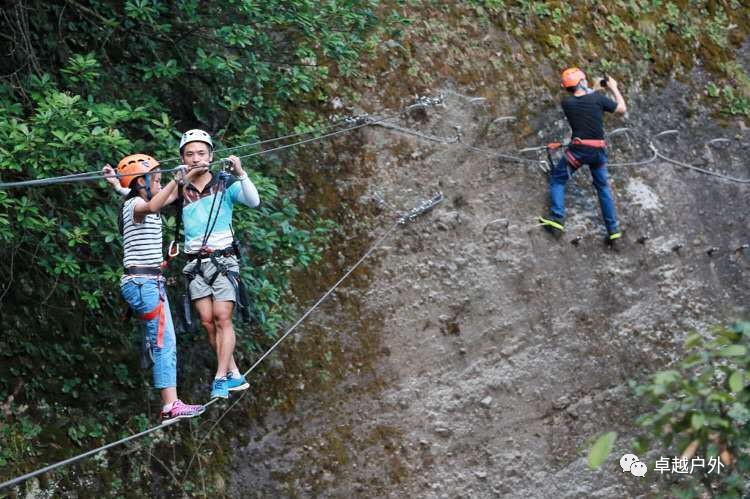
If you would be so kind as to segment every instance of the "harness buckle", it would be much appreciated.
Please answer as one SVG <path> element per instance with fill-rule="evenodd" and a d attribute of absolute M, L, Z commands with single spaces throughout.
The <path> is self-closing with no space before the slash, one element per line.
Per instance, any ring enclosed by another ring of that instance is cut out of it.
<path fill-rule="evenodd" d="M 174 240 L 170 242 L 168 249 L 168 253 L 169 258 L 173 258 L 177 256 L 180 252 L 179 243 L 178 243 Z"/>

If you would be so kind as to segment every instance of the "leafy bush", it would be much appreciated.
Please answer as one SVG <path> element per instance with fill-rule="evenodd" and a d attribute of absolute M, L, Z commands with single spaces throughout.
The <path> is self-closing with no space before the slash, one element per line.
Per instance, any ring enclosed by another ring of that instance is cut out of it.
<path fill-rule="evenodd" d="M 684 343 L 687 355 L 675 368 L 655 373 L 649 382 L 635 386 L 635 393 L 654 405 L 654 410 L 640 416 L 636 423 L 648 432 L 638 440 L 637 452 L 643 452 L 656 442 L 677 456 L 689 459 L 698 455 L 707 461 L 719 458 L 727 468 L 720 473 L 709 473 L 707 468 L 688 475 L 674 487 L 673 492 L 677 497 L 699 497 L 706 493 L 728 497 L 745 497 L 750 489 L 750 457 L 746 454 L 750 442 L 750 388 L 750 323 L 743 323 L 730 328 L 716 328 L 711 338 L 705 338 L 697 333 L 690 334 Z"/>
<path fill-rule="evenodd" d="M 747 497 L 750 490 L 750 458 L 747 454 L 750 441 L 750 323 L 741 323 L 729 328 L 717 327 L 708 339 L 697 333 L 690 334 L 685 341 L 686 357 L 673 367 L 653 374 L 647 382 L 640 384 L 632 383 L 635 394 L 653 409 L 639 416 L 635 422 L 644 431 L 629 448 L 641 457 L 657 450 L 660 456 L 670 456 L 670 464 L 677 458 L 689 464 L 694 459 L 717 463 L 713 467 L 699 466 L 685 474 L 668 474 L 673 480 L 669 497 L 689 498 L 709 496 L 727 498 Z M 602 464 L 611 450 L 617 434 L 610 432 L 601 436 L 590 449 L 589 462 L 594 469 Z M 652 474 L 660 473 L 651 466 Z M 722 467 L 716 472 L 719 461 Z"/>

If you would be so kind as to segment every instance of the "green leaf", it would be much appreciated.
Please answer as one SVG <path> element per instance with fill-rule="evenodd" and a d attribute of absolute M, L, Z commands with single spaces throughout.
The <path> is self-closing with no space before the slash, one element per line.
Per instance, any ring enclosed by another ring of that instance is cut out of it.
<path fill-rule="evenodd" d="M 656 373 L 654 377 L 654 384 L 659 385 L 666 385 L 670 384 L 679 380 L 681 376 L 679 372 L 675 370 L 669 370 Z"/>
<path fill-rule="evenodd" d="M 617 437 L 617 432 L 609 432 L 599 437 L 589 451 L 588 458 L 589 465 L 592 469 L 596 469 L 600 467 L 610 454 Z"/>
<path fill-rule="evenodd" d="M 741 391 L 744 386 L 744 373 L 738 370 L 733 372 L 729 378 L 729 386 L 732 392 L 737 393 Z"/>
<path fill-rule="evenodd" d="M 693 413 L 691 417 L 691 427 L 695 430 L 700 430 L 704 425 L 706 421 L 705 415 L 701 413 Z"/>
<path fill-rule="evenodd" d="M 693 333 L 689 334 L 685 341 L 684 345 L 686 349 L 689 349 L 697 345 L 702 342 L 702 337 L 697 333 Z"/>
<path fill-rule="evenodd" d="M 750 411 L 743 403 L 735 402 L 727 413 L 730 418 L 744 425 L 750 418 Z"/>
<path fill-rule="evenodd" d="M 742 345 L 730 345 L 725 347 L 724 347 L 719 350 L 718 355 L 726 357 L 738 357 L 746 355 L 746 347 Z"/>

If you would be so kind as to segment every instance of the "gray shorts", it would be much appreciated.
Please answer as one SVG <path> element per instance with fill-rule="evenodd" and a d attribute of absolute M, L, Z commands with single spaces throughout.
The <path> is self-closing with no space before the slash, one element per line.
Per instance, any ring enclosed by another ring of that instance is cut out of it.
<path fill-rule="evenodd" d="M 211 286 L 206 282 L 211 279 L 218 270 L 209 257 L 201 260 L 200 271 L 190 283 L 189 288 L 191 301 L 194 301 L 201 298 L 212 296 L 214 301 L 227 301 L 236 302 L 236 287 L 238 283 L 236 277 L 219 273 Z M 230 271 L 239 274 L 239 266 L 236 256 L 216 256 L 217 262 L 225 266 Z M 198 261 L 194 260 L 186 265 L 183 270 L 184 274 L 195 272 Z"/>

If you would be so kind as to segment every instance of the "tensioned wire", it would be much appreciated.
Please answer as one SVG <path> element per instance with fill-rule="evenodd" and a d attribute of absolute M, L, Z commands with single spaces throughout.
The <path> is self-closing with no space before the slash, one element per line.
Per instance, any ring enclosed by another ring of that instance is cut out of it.
<path fill-rule="evenodd" d="M 371 118 L 367 115 L 343 118 L 323 127 L 311 131 L 295 133 L 227 148 L 217 149 L 213 153 L 221 153 L 270 143 L 329 130 L 349 121 L 365 118 L 364 122 L 338 131 L 331 134 L 326 134 L 302 141 L 242 156 L 241 158 L 255 156 L 322 139 L 369 125 L 375 124 L 398 116 L 402 113 L 418 107 L 426 107 L 430 105 L 423 102 L 417 102 L 406 107 L 398 113 L 378 119 Z M 16 187 L 26 187 L 52 185 L 62 183 L 80 182 L 110 178 L 118 178 L 122 175 L 116 174 L 107 175 L 98 170 L 96 171 L 84 172 L 40 179 L 12 182 L 0 182 L 0 189 L 6 189 Z M 157 172 L 166 173 L 177 171 L 179 167 L 167 169 L 158 169 Z M 159 164 L 180 160 L 178 157 L 165 159 Z M 211 164 L 221 164 L 221 160 Z"/>
<path fill-rule="evenodd" d="M 258 367 L 290 334 L 311 315 L 312 312 L 316 309 L 371 255 L 373 251 L 379 247 L 391 234 L 398 226 L 403 224 L 403 218 L 399 218 L 385 233 L 378 238 L 355 264 L 323 295 L 319 298 L 315 304 L 311 307 L 267 350 L 263 354 L 243 375 L 246 377 Z M 192 456 L 184 473 L 184 477 L 186 477 L 192 465 L 202 446 L 205 441 L 228 413 L 241 401 L 248 392 L 246 389 L 241 396 L 228 407 L 214 423 L 199 442 L 198 447 Z M 208 407 L 219 400 L 216 398 L 208 402 L 204 407 Z"/>
<path fill-rule="evenodd" d="M 121 174 L 103 174 L 101 170 L 84 172 L 40 179 L 12 182 L 0 182 L 0 189 L 41 186 L 58 184 L 90 181 L 111 178 L 119 178 Z M 344 119 L 323 127 L 306 132 L 301 132 L 240 145 L 229 148 L 217 149 L 214 153 L 227 152 L 266 144 L 301 136 L 314 134 L 323 131 L 331 130 L 348 120 Z M 250 155 L 240 156 L 245 157 L 254 156 L 321 139 L 332 136 L 332 134 L 325 134 L 296 143 L 288 144 L 283 147 L 279 147 L 268 150 L 258 151 Z M 334 135 L 347 132 L 371 123 L 365 123 L 339 130 Z M 179 170 L 179 167 L 165 169 L 160 167 L 157 171 L 163 173 L 169 173 Z M 171 158 L 158 162 L 162 164 L 178 160 L 181 158 Z M 218 160 L 211 165 L 222 163 Z"/>
<path fill-rule="evenodd" d="M 273 152 L 338 135 L 369 125 L 380 125 L 404 133 L 408 133 L 427 140 L 448 145 L 454 145 L 501 159 L 524 163 L 535 164 L 545 171 L 539 161 L 461 143 L 458 137 L 448 139 L 425 134 L 388 123 L 389 119 L 399 116 L 397 114 L 376 119 L 367 117 L 364 122 L 334 132 L 328 133 L 293 143 L 240 156 L 238 158 L 248 158 Z M 666 130 L 651 137 L 648 144 L 653 153 L 652 157 L 641 161 L 619 162 L 611 162 L 607 166 L 642 166 L 655 162 L 658 157 L 673 165 L 692 170 L 729 181 L 742 184 L 750 183 L 750 179 L 743 179 L 716 172 L 670 158 L 659 152 L 653 144 L 654 139 L 662 135 L 678 133 L 676 130 Z M 63 176 L 15 182 L 0 183 L 0 189 L 5 189 L 13 187 L 23 187 L 38 186 L 113 178 L 120 178 L 119 174 L 106 175 L 99 171 L 70 174 Z M 215 152 L 234 150 L 273 142 L 299 136 L 311 134 L 316 131 L 302 132 L 219 150 Z M 523 149 L 519 152 L 529 152 L 543 150 L 546 146 Z M 158 169 L 162 174 L 177 171 L 180 167 L 165 169 Z M 218 160 L 208 166 L 224 165 L 226 160 Z M 339 125 L 333 124 L 315 131 L 329 130 Z M 415 104 L 406 108 L 405 111 L 417 106 L 425 104 Z"/>

